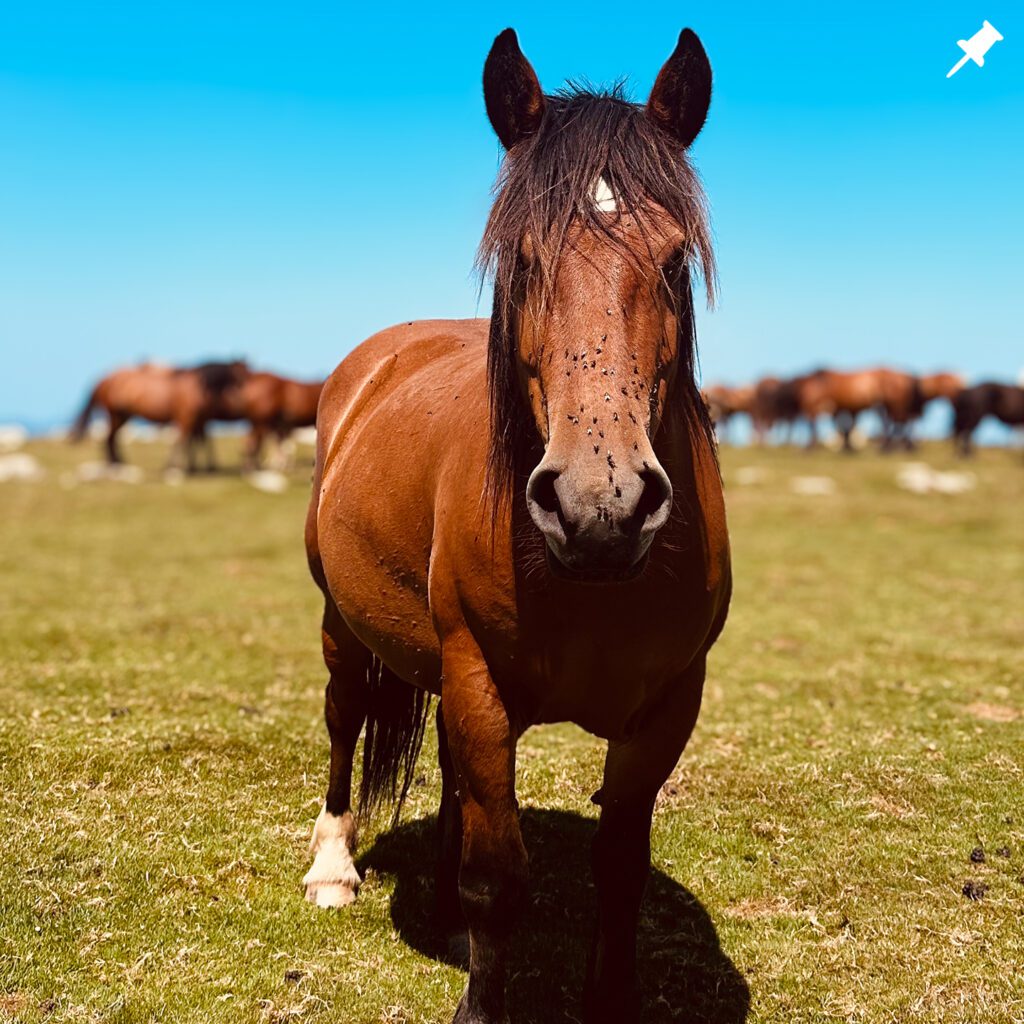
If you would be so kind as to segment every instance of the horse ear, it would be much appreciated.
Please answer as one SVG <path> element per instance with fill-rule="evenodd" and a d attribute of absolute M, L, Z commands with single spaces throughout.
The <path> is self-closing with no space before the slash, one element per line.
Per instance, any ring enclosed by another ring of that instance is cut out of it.
<path fill-rule="evenodd" d="M 497 36 L 485 62 L 483 80 L 486 108 L 489 120 L 503 146 L 508 150 L 519 141 L 535 133 L 539 127 L 544 111 L 544 98 L 536 73 L 520 49 L 515 31 L 509 27 Z"/>
<path fill-rule="evenodd" d="M 686 147 L 692 143 L 704 125 L 711 99 L 712 73 L 708 57 L 697 35 L 691 29 L 684 29 L 680 35 L 675 49 L 658 74 L 646 106 L 648 116 L 662 129 Z"/>

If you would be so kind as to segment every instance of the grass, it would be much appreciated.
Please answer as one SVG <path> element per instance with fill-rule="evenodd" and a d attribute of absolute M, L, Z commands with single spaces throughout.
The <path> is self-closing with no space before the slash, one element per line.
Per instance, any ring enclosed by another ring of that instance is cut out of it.
<path fill-rule="evenodd" d="M 0 483 L 0 821 L 0 1021 L 447 1022 L 464 985 L 464 973 L 443 960 L 428 927 L 432 870 L 431 831 L 440 778 L 428 748 L 400 828 L 363 837 L 360 863 L 367 879 L 356 906 L 340 914 L 317 910 L 300 899 L 308 836 L 325 787 L 328 746 L 322 723 L 317 594 L 305 570 L 300 538 L 308 471 L 297 471 L 286 494 L 264 494 L 230 474 L 167 486 L 154 471 L 163 452 L 139 445 L 129 455 L 148 466 L 146 482 L 68 485 L 81 452 L 39 441 L 29 447 L 49 470 L 48 483 Z M 731 622 L 713 654 L 706 702 L 695 738 L 659 801 L 641 943 L 647 1022 L 1018 1022 L 1024 1019 L 1024 762 L 1024 472 L 1018 452 L 985 451 L 973 466 L 978 486 L 964 495 L 916 495 L 896 487 L 897 458 L 728 449 L 724 456 L 737 585 Z M 535 729 L 522 742 L 518 781 L 532 872 L 532 899 L 519 935 L 510 992 L 515 1021 L 574 1021 L 592 904 L 586 863 L 602 746 L 571 726 Z M 834 478 L 834 495 L 797 495 L 789 482 L 806 474 Z M 920 455 L 939 468 L 954 465 L 945 448 Z M 961 894 L 966 881 L 988 887 L 979 901 Z"/>

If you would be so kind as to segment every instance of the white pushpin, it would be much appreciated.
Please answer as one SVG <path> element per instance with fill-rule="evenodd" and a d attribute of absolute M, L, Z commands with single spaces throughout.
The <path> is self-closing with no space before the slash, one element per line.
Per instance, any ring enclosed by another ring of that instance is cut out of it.
<path fill-rule="evenodd" d="M 986 19 L 981 29 L 968 40 L 958 40 L 957 45 L 964 51 L 965 56 L 958 61 L 948 73 L 946 77 L 950 78 L 965 65 L 968 59 L 973 60 L 981 68 L 984 64 L 984 56 L 994 43 L 1004 38 Z"/>

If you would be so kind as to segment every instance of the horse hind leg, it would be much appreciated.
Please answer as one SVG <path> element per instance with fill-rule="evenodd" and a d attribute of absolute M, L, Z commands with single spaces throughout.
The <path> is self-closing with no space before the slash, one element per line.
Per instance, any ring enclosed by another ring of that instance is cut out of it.
<path fill-rule="evenodd" d="M 368 673 L 372 667 L 372 654 L 358 641 L 345 624 L 331 599 L 327 597 L 322 631 L 324 660 L 330 675 L 325 692 L 325 717 L 331 745 L 329 782 L 325 801 L 314 826 L 310 849 L 315 858 L 303 881 L 306 899 L 320 907 L 342 907 L 354 903 L 361 881 L 353 860 L 357 841 L 356 821 L 351 804 L 352 765 L 356 744 L 367 714 L 368 698 Z"/>
<path fill-rule="evenodd" d="M 111 410 L 109 414 L 109 426 L 105 445 L 107 460 L 110 465 L 120 465 L 123 461 L 117 441 L 117 436 L 127 421 L 127 417 L 118 412 Z"/>

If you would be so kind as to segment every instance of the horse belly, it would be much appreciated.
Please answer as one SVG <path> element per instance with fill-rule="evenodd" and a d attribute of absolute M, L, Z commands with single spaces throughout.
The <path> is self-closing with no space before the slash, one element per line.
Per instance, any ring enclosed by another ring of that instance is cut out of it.
<path fill-rule="evenodd" d="M 429 569 L 429 531 L 425 531 L 419 543 L 410 545 L 408 532 L 398 546 L 391 537 L 393 506 L 364 484 L 372 471 L 360 478 L 346 472 L 343 458 L 323 480 L 318 517 L 321 559 L 330 593 L 353 633 L 405 682 L 439 693 L 440 680 L 440 650 L 427 599 L 427 577 Z"/>

